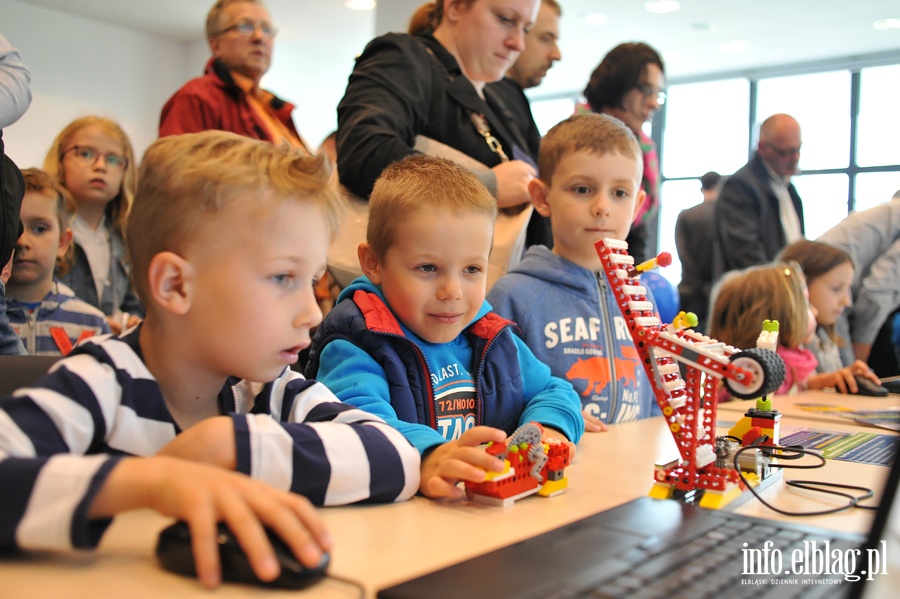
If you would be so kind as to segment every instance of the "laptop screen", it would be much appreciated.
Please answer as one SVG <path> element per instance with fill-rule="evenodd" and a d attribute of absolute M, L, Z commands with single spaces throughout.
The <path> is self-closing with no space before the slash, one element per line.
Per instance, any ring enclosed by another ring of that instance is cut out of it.
<path fill-rule="evenodd" d="M 855 599 L 861 597 L 868 599 L 894 599 L 900 595 L 900 494 L 897 489 L 900 484 L 900 459 L 895 457 L 882 493 L 881 501 L 871 531 L 864 547 L 865 555 L 860 556 L 860 569 L 869 567 L 871 571 L 863 575 L 860 571 L 862 584 L 854 585 L 851 597 Z"/>

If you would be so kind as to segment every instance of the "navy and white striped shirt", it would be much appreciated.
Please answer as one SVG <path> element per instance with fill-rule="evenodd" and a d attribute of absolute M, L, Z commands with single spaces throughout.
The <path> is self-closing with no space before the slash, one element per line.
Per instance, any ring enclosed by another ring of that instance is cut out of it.
<path fill-rule="evenodd" d="M 120 456 L 153 456 L 180 432 L 166 405 L 159 386 L 141 358 L 138 342 L 139 328 L 122 338 L 104 336 L 86 340 L 33 387 L 18 390 L 12 397 L 0 401 L 0 546 L 30 549 L 94 548 L 109 522 L 86 520 L 88 508 Z M 419 488 L 420 453 L 399 433 L 376 416 L 339 402 L 327 388 L 288 369 L 276 380 L 266 384 L 230 379 L 219 395 L 220 412 L 233 418 L 237 453 L 237 470 L 274 486 L 304 495 L 317 506 L 400 501 L 410 498 Z"/>

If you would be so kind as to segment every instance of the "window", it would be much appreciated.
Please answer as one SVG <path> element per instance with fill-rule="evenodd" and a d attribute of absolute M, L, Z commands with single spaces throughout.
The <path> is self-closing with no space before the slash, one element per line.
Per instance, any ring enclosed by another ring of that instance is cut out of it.
<path fill-rule="evenodd" d="M 808 239 L 815 239 L 842 220 L 848 214 L 847 205 L 849 178 L 846 174 L 821 174 L 817 175 L 798 175 L 791 179 L 803 203 L 805 235 Z"/>
<path fill-rule="evenodd" d="M 666 178 L 696 177 L 710 170 L 722 173 L 732 173 L 746 163 L 748 143 L 749 83 L 746 79 L 724 80 L 671 86 L 667 89 L 666 120 L 663 136 L 662 174 Z"/>
<path fill-rule="evenodd" d="M 755 121 L 760 123 L 772 114 L 787 113 L 794 117 L 801 125 L 803 146 L 799 165 L 802 170 L 812 170 L 849 167 L 850 153 L 850 127 L 851 75 L 849 71 L 833 71 L 823 73 L 763 79 L 758 82 L 758 101 Z"/>
<path fill-rule="evenodd" d="M 674 285 L 678 284 L 681 278 L 681 263 L 675 243 L 675 225 L 679 212 L 703 202 L 703 197 L 700 191 L 700 183 L 699 179 L 665 181 L 661 186 L 661 195 L 666 201 L 661 202 L 659 218 L 661 223 L 666 223 L 660 228 L 659 239 L 659 249 L 670 253 L 672 257 L 672 264 L 660 270 L 660 274 Z"/>
<path fill-rule="evenodd" d="M 888 201 L 900 188 L 900 160 L 895 141 L 900 137 L 900 124 L 895 105 L 900 93 L 900 64 L 887 66 L 843 67 L 791 75 L 766 76 L 763 72 L 747 78 L 733 78 L 680 84 L 673 82 L 667 90 L 668 100 L 663 109 L 660 155 L 661 171 L 661 206 L 659 214 L 658 250 L 672 252 L 674 265 L 661 272 L 671 283 L 680 280 L 680 262 L 675 255 L 674 228 L 679 211 L 701 201 L 698 178 L 709 169 L 728 176 L 744 165 L 755 147 L 759 123 L 774 113 L 789 113 L 801 123 L 803 142 L 799 174 L 791 178 L 803 201 L 806 237 L 814 239 L 846 217 L 849 206 L 859 211 Z M 856 140 L 851 139 L 851 128 L 856 118 Z"/>
<path fill-rule="evenodd" d="M 856 199 L 855 210 L 859 211 L 876 206 L 890 200 L 894 194 L 900 190 L 900 172 L 879 172 L 861 173 L 856 176 L 856 188 L 855 193 Z"/>
<path fill-rule="evenodd" d="M 575 101 L 570 98 L 556 98 L 558 99 L 540 100 L 531 101 L 531 109 L 534 120 L 542 136 L 546 134 L 549 129 L 562 120 L 572 115 L 575 109 Z"/>
<path fill-rule="evenodd" d="M 869 166 L 896 165 L 900 159 L 897 142 L 900 137 L 900 118 L 897 111 L 897 104 L 900 97 L 900 65 L 861 69 L 860 77 L 860 105 L 858 121 L 857 148 L 857 164 L 864 167 Z M 894 188 L 900 188 L 899 182 Z"/>

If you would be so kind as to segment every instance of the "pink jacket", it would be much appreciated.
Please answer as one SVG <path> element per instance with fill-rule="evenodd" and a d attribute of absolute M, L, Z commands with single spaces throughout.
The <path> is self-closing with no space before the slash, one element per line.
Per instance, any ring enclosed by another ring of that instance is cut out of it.
<path fill-rule="evenodd" d="M 806 348 L 789 348 L 779 345 L 776 349 L 776 353 L 781 356 L 786 366 L 785 379 L 781 386 L 777 389 L 776 394 L 784 395 L 790 393 L 796 386 L 796 390 L 802 390 L 806 388 L 809 377 L 815 373 L 818 362 L 814 354 Z"/>

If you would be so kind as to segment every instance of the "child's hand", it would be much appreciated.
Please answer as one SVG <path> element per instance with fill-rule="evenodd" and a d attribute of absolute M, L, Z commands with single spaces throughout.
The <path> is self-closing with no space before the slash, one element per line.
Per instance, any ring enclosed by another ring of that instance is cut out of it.
<path fill-rule="evenodd" d="M 842 393 L 847 393 L 854 394 L 858 392 L 858 386 L 854 376 L 857 375 L 871 380 L 880 386 L 880 380 L 864 362 L 857 360 L 851 365 L 833 372 L 817 374 L 810 377 L 809 382 L 809 389 L 835 388 Z"/>
<path fill-rule="evenodd" d="M 881 381 L 866 363 L 861 360 L 856 360 L 849 368 L 852 374 L 866 378 L 879 385 L 881 385 Z"/>
<path fill-rule="evenodd" d="M 11 276 L 13 260 L 14 258 L 14 251 L 13 254 L 5 265 L 4 264 L 1 271 L 0 269 L 0 281 L 5 285 L 8 281 Z"/>
<path fill-rule="evenodd" d="M 107 316 L 107 321 L 110 327 L 111 332 L 115 335 L 119 335 L 140 323 L 142 319 L 138 316 L 126 313 L 118 313 L 112 316 Z"/>
<path fill-rule="evenodd" d="M 216 537 L 217 522 L 224 522 L 235 535 L 257 576 L 264 581 L 271 581 L 280 573 L 273 549 L 265 534 L 264 525 L 281 537 L 303 564 L 313 568 L 320 562 L 324 551 L 330 551 L 332 543 L 323 523 L 312 505 L 304 497 L 275 488 L 241 474 L 205 465 L 167 457 L 125 458 L 113 469 L 90 508 L 90 518 L 104 518 L 133 508 L 151 508 L 164 515 L 185 521 L 190 525 L 197 575 L 204 587 L 216 587 L 222 579 Z"/>
<path fill-rule="evenodd" d="M 582 411 L 582 414 L 585 426 L 585 432 L 605 432 L 608 430 L 606 424 L 600 419 L 586 411 Z"/>
<path fill-rule="evenodd" d="M 217 466 L 233 471 L 236 467 L 236 451 L 234 435 L 234 428 L 232 420 L 226 416 L 216 416 L 202 421 L 188 428 L 159 450 L 158 455 L 174 457 Z"/>
<path fill-rule="evenodd" d="M 576 451 L 576 446 L 574 442 L 569 441 L 563 433 L 552 428 L 542 425 L 543 431 L 542 438 L 542 442 L 549 440 L 554 440 L 564 442 L 568 444 L 570 448 L 570 457 L 574 458 Z"/>
<path fill-rule="evenodd" d="M 437 498 L 443 497 L 458 498 L 463 497 L 464 491 L 455 485 L 461 481 L 484 482 L 487 471 L 501 472 L 504 466 L 502 461 L 487 454 L 479 445 L 492 441 L 501 443 L 506 441 L 507 435 L 502 430 L 484 426 L 476 426 L 462 434 L 458 440 L 446 442 L 434 449 L 422 462 L 420 470 L 421 474 L 420 490 L 426 497 Z"/>

